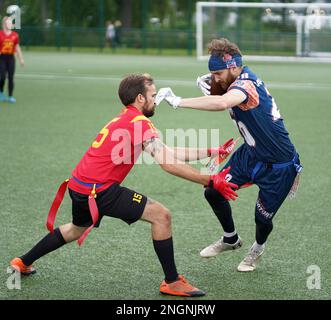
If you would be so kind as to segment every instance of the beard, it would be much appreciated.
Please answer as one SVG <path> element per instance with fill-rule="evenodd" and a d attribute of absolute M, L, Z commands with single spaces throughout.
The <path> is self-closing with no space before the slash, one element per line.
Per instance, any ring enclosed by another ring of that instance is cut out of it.
<path fill-rule="evenodd" d="M 143 113 L 145 117 L 149 118 L 153 116 L 155 112 L 155 104 L 152 109 L 149 110 L 145 107 L 147 106 L 144 106 Z"/>
<path fill-rule="evenodd" d="M 226 82 L 219 82 L 220 86 L 221 86 L 222 90 L 227 91 L 227 90 L 229 86 L 230 85 Z"/>
<path fill-rule="evenodd" d="M 236 77 L 235 77 L 230 74 L 229 74 L 225 81 L 220 81 L 219 83 L 223 90 L 227 91 L 231 84 L 235 81 Z"/>
<path fill-rule="evenodd" d="M 223 90 L 227 91 L 228 87 L 229 88 L 233 81 L 230 81 L 228 78 L 226 81 L 222 82 L 220 82 L 220 84 Z"/>

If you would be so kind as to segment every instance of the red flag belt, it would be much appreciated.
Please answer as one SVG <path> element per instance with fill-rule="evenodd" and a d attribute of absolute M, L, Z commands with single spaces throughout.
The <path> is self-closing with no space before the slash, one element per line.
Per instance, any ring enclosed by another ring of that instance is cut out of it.
<path fill-rule="evenodd" d="M 47 229 L 52 233 L 54 232 L 54 224 L 57 213 L 60 206 L 62 202 L 68 186 L 69 179 L 66 179 L 60 186 L 57 192 L 49 211 L 46 224 Z M 88 202 L 89 208 L 93 223 L 83 234 L 77 241 L 80 246 L 82 245 L 85 239 L 89 233 L 93 228 L 97 222 L 99 218 L 99 214 L 98 209 L 95 198 L 97 197 L 96 190 L 96 185 L 94 184 L 93 188 L 88 198 Z"/>

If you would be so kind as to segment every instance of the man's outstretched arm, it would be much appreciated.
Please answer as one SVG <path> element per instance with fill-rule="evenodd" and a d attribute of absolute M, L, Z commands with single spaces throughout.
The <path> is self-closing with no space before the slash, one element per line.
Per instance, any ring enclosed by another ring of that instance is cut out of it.
<path fill-rule="evenodd" d="M 235 140 L 231 138 L 222 145 L 216 148 L 183 148 L 177 147 L 171 148 L 173 151 L 176 158 L 183 161 L 191 161 L 203 159 L 216 156 L 220 157 L 222 163 L 232 152 L 239 139 Z"/>
<path fill-rule="evenodd" d="M 242 103 L 246 100 L 246 96 L 241 90 L 233 89 L 229 91 L 223 95 L 219 96 L 220 95 L 205 96 L 194 98 L 183 98 L 176 96 L 170 88 L 163 88 L 159 90 L 156 99 L 156 103 L 159 104 L 164 100 L 171 106 L 175 109 L 180 108 L 188 108 L 201 110 L 214 111 L 222 111 L 233 107 L 238 105 Z"/>
<path fill-rule="evenodd" d="M 185 179 L 194 182 L 204 185 L 208 185 L 210 179 L 210 175 L 203 175 L 196 169 L 188 165 L 183 161 L 177 158 L 176 158 L 174 150 L 165 145 L 158 137 L 153 139 L 149 140 L 144 143 L 144 151 L 150 154 L 156 161 L 160 165 L 163 170 L 171 174 Z"/>
<path fill-rule="evenodd" d="M 210 157 L 208 153 L 208 149 L 206 148 L 193 148 L 177 147 L 169 148 L 171 147 L 168 148 L 172 149 L 174 154 L 177 159 L 184 161 L 193 161 L 203 159 Z"/>
<path fill-rule="evenodd" d="M 224 196 L 228 200 L 235 200 L 238 195 L 236 193 L 233 189 L 238 189 L 238 185 L 226 181 L 225 178 L 226 174 L 230 171 L 230 167 L 216 175 L 206 175 L 202 174 L 196 169 L 186 164 L 182 161 L 176 158 L 173 151 L 164 144 L 162 142 L 159 138 L 153 138 L 153 139 L 146 141 L 143 146 L 145 151 L 151 155 L 162 168 L 162 169 L 171 174 L 193 182 L 197 183 L 214 188 Z"/>

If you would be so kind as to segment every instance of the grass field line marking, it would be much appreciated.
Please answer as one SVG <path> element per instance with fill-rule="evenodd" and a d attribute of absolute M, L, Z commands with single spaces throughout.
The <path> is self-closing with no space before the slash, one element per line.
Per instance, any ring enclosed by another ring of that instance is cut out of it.
<path fill-rule="evenodd" d="M 119 82 L 123 78 L 116 76 L 88 75 L 80 74 L 79 75 L 65 74 L 29 73 L 30 74 L 17 73 L 16 76 L 20 79 L 25 79 L 48 80 L 85 80 L 110 81 L 114 81 Z M 280 83 L 276 82 L 268 82 L 267 86 L 271 88 L 290 89 L 302 89 L 304 90 L 309 89 L 330 90 L 331 86 L 325 86 L 324 84 L 314 83 L 308 83 L 284 82 Z M 157 79 L 156 82 L 163 85 L 176 85 L 189 86 L 196 87 L 196 81 L 181 80 Z"/>

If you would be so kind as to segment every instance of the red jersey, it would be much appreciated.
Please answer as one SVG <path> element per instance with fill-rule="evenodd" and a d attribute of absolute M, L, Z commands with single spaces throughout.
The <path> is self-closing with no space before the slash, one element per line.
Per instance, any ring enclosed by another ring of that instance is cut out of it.
<path fill-rule="evenodd" d="M 0 54 L 10 55 L 14 55 L 16 51 L 16 47 L 19 43 L 19 34 L 18 36 L 17 32 L 13 31 L 8 35 L 2 30 L 0 30 Z"/>
<path fill-rule="evenodd" d="M 69 188 L 77 192 L 84 194 L 90 194 L 92 187 L 85 186 L 80 183 L 97 184 L 102 185 L 96 190 L 99 192 L 107 188 L 115 182 L 121 183 L 125 178 L 139 157 L 142 151 L 143 142 L 155 137 L 158 137 L 157 130 L 149 119 L 142 114 L 138 109 L 132 106 L 128 106 L 117 116 L 108 123 L 100 132 L 72 173 L 73 178 L 69 182 Z"/>

